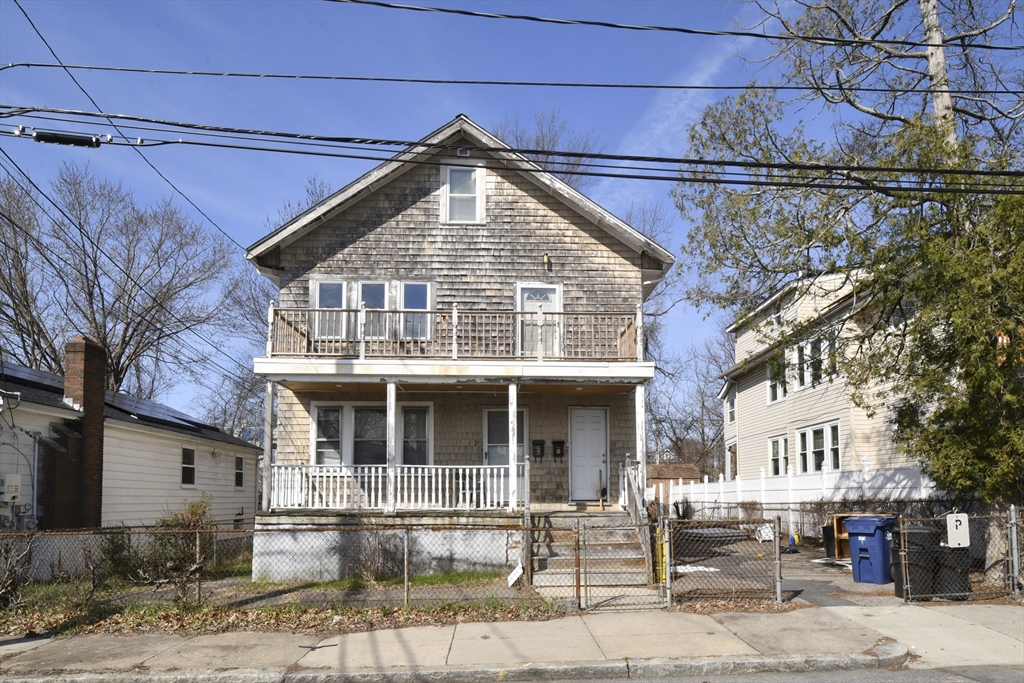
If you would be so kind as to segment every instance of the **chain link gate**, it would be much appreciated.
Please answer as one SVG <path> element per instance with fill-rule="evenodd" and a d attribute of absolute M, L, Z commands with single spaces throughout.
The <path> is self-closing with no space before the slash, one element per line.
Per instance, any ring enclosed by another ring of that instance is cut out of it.
<path fill-rule="evenodd" d="M 1016 548 L 1016 518 L 1012 513 L 991 515 L 951 515 L 946 517 L 922 519 L 900 518 L 898 535 L 894 539 L 892 575 L 895 585 L 895 595 L 906 600 L 979 600 L 1019 594 L 1018 578 L 1019 564 Z M 954 528 L 965 520 L 967 525 L 962 531 Z"/>

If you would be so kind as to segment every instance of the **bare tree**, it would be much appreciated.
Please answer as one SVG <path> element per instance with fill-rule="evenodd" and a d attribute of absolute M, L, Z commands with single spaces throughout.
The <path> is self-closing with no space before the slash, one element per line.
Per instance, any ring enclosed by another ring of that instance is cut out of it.
<path fill-rule="evenodd" d="M 168 386 L 168 371 L 185 370 L 208 357 L 225 316 L 225 283 L 231 262 L 229 244 L 191 220 L 168 201 L 141 207 L 123 184 L 97 178 L 87 168 L 66 163 L 49 185 L 53 206 L 24 179 L 6 175 L 0 179 L 0 340 L 17 363 L 63 375 L 63 346 L 70 335 L 84 334 L 100 343 L 107 352 L 107 387 L 151 399 Z"/>
<path fill-rule="evenodd" d="M 494 128 L 495 135 L 517 150 L 537 150 L 525 156 L 556 176 L 578 191 L 582 191 L 593 183 L 594 177 L 584 175 L 586 160 L 574 157 L 564 157 L 544 152 L 557 151 L 590 154 L 603 152 L 606 146 L 593 131 L 581 133 L 567 130 L 567 123 L 556 110 L 534 114 L 534 127 L 525 126 L 518 111 L 510 118 L 506 118 Z"/>
<path fill-rule="evenodd" d="M 234 435 L 257 443 L 261 441 L 264 422 L 265 380 L 249 370 L 222 377 L 217 391 L 206 393 L 199 402 L 202 416 L 205 421 Z M 267 307 L 279 297 L 277 287 L 258 272 L 252 264 L 245 262 L 237 269 L 231 281 L 231 306 L 236 315 L 232 323 L 234 332 L 244 342 L 238 354 L 247 359 L 263 354 L 268 331 Z M 304 196 L 298 201 L 286 200 L 273 218 L 268 216 L 265 223 L 267 229 L 272 231 L 320 202 L 332 193 L 328 182 L 314 174 L 307 179 Z"/>
<path fill-rule="evenodd" d="M 647 394 L 650 449 L 659 459 L 665 453 L 670 460 L 695 464 L 703 474 L 713 477 L 724 471 L 723 407 L 718 395 L 722 382 L 721 376 L 732 363 L 733 349 L 731 337 L 722 326 L 716 334 L 686 350 L 683 354 L 663 357 L 659 363 L 656 375 Z"/>

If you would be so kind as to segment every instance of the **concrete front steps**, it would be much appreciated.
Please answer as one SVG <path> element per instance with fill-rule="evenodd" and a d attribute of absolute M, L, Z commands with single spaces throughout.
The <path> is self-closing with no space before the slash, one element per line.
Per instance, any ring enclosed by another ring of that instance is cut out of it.
<path fill-rule="evenodd" d="M 576 581 L 574 525 L 578 519 L 580 527 L 580 543 L 579 556 L 581 585 L 596 587 L 645 587 L 649 585 L 648 565 L 635 528 L 626 514 L 617 512 L 584 514 L 554 513 L 534 516 L 531 535 L 532 553 L 532 582 L 535 587 L 573 587 Z"/>

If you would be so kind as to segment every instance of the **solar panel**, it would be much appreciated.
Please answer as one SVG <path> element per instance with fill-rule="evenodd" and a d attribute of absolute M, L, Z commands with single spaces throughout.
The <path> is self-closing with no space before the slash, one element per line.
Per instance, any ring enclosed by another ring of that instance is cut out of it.
<path fill-rule="evenodd" d="M 63 391 L 64 381 L 60 376 L 18 365 L 3 362 L 2 365 L 3 374 L 11 378 L 15 378 L 53 388 Z"/>
<path fill-rule="evenodd" d="M 128 395 L 107 390 L 104 398 L 108 404 L 129 413 L 135 414 L 141 417 L 147 417 L 189 427 L 201 426 L 206 424 L 186 414 L 162 404 Z"/>

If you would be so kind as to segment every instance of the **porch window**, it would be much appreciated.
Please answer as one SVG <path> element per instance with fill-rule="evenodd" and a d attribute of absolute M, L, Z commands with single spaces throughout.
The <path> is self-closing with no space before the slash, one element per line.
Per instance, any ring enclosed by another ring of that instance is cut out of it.
<path fill-rule="evenodd" d="M 340 426 L 341 408 L 319 408 L 317 412 L 316 465 L 338 465 L 342 464 L 341 451 L 341 430 Z"/>
<path fill-rule="evenodd" d="M 509 410 L 489 409 L 485 411 L 485 443 L 486 447 L 485 456 L 487 465 L 508 465 L 509 421 Z M 517 463 L 523 463 L 525 454 L 524 445 L 526 441 L 526 424 L 525 411 L 520 409 L 517 413 Z"/>
<path fill-rule="evenodd" d="M 196 452 L 194 448 L 182 448 L 181 469 L 181 485 L 186 486 L 194 486 L 196 482 Z"/>
<path fill-rule="evenodd" d="M 404 312 L 402 316 L 402 336 L 406 339 L 428 339 L 429 323 L 429 314 L 425 312 L 429 309 L 429 285 L 425 283 L 402 282 L 401 287 L 401 308 Z M 422 314 L 414 311 L 424 311 Z"/>
<path fill-rule="evenodd" d="M 424 407 L 414 407 L 412 408 L 403 408 L 402 412 L 403 422 L 403 440 L 402 463 L 406 465 L 428 465 L 428 409 Z"/>
<path fill-rule="evenodd" d="M 371 339 L 380 339 L 386 337 L 387 323 L 387 285 L 383 282 L 361 282 L 359 286 L 359 305 L 366 308 L 364 333 L 364 338 Z"/>
<path fill-rule="evenodd" d="M 777 437 L 770 440 L 772 476 L 778 476 L 787 474 L 789 465 L 788 460 L 788 437 Z"/>
<path fill-rule="evenodd" d="M 446 222 L 453 223 L 478 223 L 483 221 L 483 213 L 482 208 L 484 183 L 483 185 L 484 172 L 483 168 L 453 167 L 445 167 L 447 205 L 446 210 Z"/>
<path fill-rule="evenodd" d="M 387 410 L 383 408 L 354 408 L 353 447 L 353 464 L 358 465 L 380 465 L 387 464 Z"/>
<path fill-rule="evenodd" d="M 321 281 L 316 283 L 315 292 L 315 308 L 322 309 L 344 309 L 346 305 L 346 286 L 344 282 Z M 322 338 L 342 339 L 344 335 L 345 323 L 344 315 L 341 310 L 333 311 L 319 311 L 316 321 L 316 336 Z"/>

